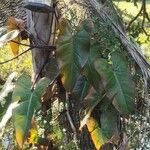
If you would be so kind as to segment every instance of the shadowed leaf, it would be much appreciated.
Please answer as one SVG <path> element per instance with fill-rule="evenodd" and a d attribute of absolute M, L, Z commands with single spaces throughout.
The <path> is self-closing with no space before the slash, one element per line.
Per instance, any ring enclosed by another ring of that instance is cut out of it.
<path fill-rule="evenodd" d="M 133 81 L 131 80 L 131 76 L 127 66 L 123 57 L 120 53 L 116 52 L 115 52 L 111 54 L 112 66 L 105 60 L 104 59 L 100 59 L 95 61 L 95 67 L 102 79 L 102 81 L 107 92 L 107 95 L 109 98 L 114 97 L 112 96 L 116 94 L 116 95 L 113 101 L 113 104 L 115 107 L 121 114 L 126 115 L 127 115 L 133 112 L 135 107 L 135 102 L 134 104 L 135 96 L 135 91 Z"/>

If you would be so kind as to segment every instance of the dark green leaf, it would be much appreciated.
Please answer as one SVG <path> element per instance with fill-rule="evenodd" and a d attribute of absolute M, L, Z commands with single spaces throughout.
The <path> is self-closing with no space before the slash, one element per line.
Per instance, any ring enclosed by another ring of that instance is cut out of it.
<path fill-rule="evenodd" d="M 87 94 L 89 90 L 90 86 L 89 82 L 87 81 L 85 77 L 81 76 L 77 81 L 73 90 L 73 93 L 81 100 L 83 100 Z"/>
<path fill-rule="evenodd" d="M 59 60 L 59 64 L 61 69 L 61 74 L 63 75 L 62 80 L 64 86 L 66 90 L 71 92 L 72 91 L 74 87 L 78 77 L 79 77 L 79 73 L 81 69 L 85 64 L 87 60 L 88 56 L 88 52 L 90 47 L 90 35 L 89 31 L 87 27 L 85 22 L 82 23 L 82 28 L 74 35 L 72 35 L 72 31 L 71 31 L 69 23 L 65 24 L 67 25 L 61 34 L 58 40 L 57 56 Z"/>
<path fill-rule="evenodd" d="M 119 133 L 118 129 L 119 125 L 118 119 L 119 115 L 117 111 L 112 104 L 111 105 L 110 104 L 108 108 L 107 106 L 107 109 L 101 112 L 100 118 L 101 130 L 104 136 L 105 135 L 109 140 L 114 134 Z M 106 103 L 108 102 L 106 101 L 105 101 Z"/>
<path fill-rule="evenodd" d="M 113 104 L 115 107 L 121 114 L 126 115 L 132 113 L 135 107 L 135 91 L 133 81 L 131 80 L 131 76 L 125 61 L 126 61 L 120 53 L 116 52 L 115 52 L 111 54 L 112 66 L 105 60 L 104 59 L 100 59 L 96 61 L 95 62 L 95 67 L 102 79 L 102 81 L 106 89 L 107 95 L 110 99 L 111 98 L 115 95 L 115 97 L 113 101 Z"/>
<path fill-rule="evenodd" d="M 100 82 L 101 82 L 100 76 L 96 70 L 95 71 L 94 62 L 97 58 L 100 58 L 99 48 L 99 44 L 95 43 L 92 43 L 90 49 L 90 54 L 86 63 L 84 67 L 84 74 L 89 82 L 95 89 L 96 91 L 100 91 L 100 86 L 102 86 Z"/>
<path fill-rule="evenodd" d="M 50 78 L 51 81 L 53 82 L 57 77 L 59 73 L 59 69 L 58 64 L 56 58 L 50 57 L 48 61 L 48 62 L 44 68 L 43 73 L 44 71 L 45 77 Z"/>

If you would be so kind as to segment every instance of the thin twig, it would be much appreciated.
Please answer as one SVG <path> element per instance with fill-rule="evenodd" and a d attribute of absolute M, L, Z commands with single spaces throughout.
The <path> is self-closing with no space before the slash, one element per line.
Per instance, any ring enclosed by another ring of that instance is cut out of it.
<path fill-rule="evenodd" d="M 45 49 L 55 50 L 56 48 L 56 46 L 51 45 L 53 46 L 46 45 L 42 46 L 36 45 L 31 45 L 25 44 L 15 41 L 12 40 L 12 42 L 19 44 L 23 46 L 26 46 L 32 48 L 30 49 L 34 48 Z"/>
<path fill-rule="evenodd" d="M 133 22 L 141 15 L 143 8 L 143 3 L 141 7 L 141 8 L 137 15 L 129 22 L 127 27 L 126 30 L 128 30 Z"/>
<path fill-rule="evenodd" d="M 14 57 L 10 59 L 3 62 L 0 62 L 0 65 L 10 62 L 16 59 L 26 53 L 32 49 L 30 48 L 28 49 Z"/>

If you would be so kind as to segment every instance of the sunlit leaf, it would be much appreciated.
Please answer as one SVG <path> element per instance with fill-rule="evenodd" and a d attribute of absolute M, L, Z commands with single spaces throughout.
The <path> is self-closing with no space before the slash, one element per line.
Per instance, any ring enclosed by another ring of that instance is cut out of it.
<path fill-rule="evenodd" d="M 20 37 L 17 37 L 13 39 L 14 40 L 9 42 L 10 44 L 11 49 L 14 56 L 17 56 L 19 53 L 19 44 L 17 43 L 20 43 Z M 16 43 L 15 44 L 15 42 L 16 42 Z"/>
<path fill-rule="evenodd" d="M 97 122 L 94 118 L 90 117 L 90 119 L 89 117 L 86 124 L 89 132 L 91 136 L 93 142 L 95 146 L 96 150 L 99 150 L 107 141 L 106 137 L 103 135 L 98 123 Z"/>
<path fill-rule="evenodd" d="M 7 31 L 9 32 L 15 30 L 23 31 L 22 30 L 24 29 L 25 25 L 23 20 L 12 17 L 9 17 L 7 20 Z M 19 44 L 18 44 L 20 41 L 20 36 L 15 37 L 17 38 L 13 38 L 13 41 L 16 41 L 14 42 L 10 41 L 10 43 L 9 41 L 11 49 L 14 55 L 14 56 L 18 55 L 19 51 Z"/>
<path fill-rule="evenodd" d="M 60 34 L 57 45 L 58 45 L 57 52 L 57 56 L 59 60 L 60 70 L 61 68 L 62 80 L 63 84 L 66 90 L 70 92 L 72 91 L 74 87 L 78 77 L 81 69 L 85 64 L 87 60 L 88 56 L 88 52 L 90 47 L 90 25 L 87 24 L 89 24 L 88 21 L 83 22 L 80 29 L 73 35 L 72 32 L 70 23 L 66 21 L 65 22 L 63 26 L 63 30 L 60 33 Z M 65 28 L 64 26 L 65 24 Z"/>
<path fill-rule="evenodd" d="M 19 96 L 20 100 L 20 104 L 14 111 L 13 117 L 14 119 L 15 131 L 16 135 L 16 139 L 20 147 L 22 148 L 25 141 L 27 137 L 29 129 L 30 129 L 31 125 L 32 118 L 34 114 L 35 110 L 36 110 L 39 108 L 40 104 L 40 100 L 43 93 L 45 89 L 48 85 L 50 82 L 50 80 L 46 78 L 43 78 L 38 82 L 34 91 L 31 91 L 31 80 L 28 76 L 22 75 L 18 80 L 17 82 L 14 90 L 12 99 L 13 99 L 14 102 Z"/>
<path fill-rule="evenodd" d="M 31 127 L 29 131 L 28 139 L 27 140 L 29 144 L 33 144 L 37 143 L 38 139 L 38 132 L 37 123 L 33 117 L 31 124 Z"/>
<path fill-rule="evenodd" d="M 133 81 L 131 80 L 131 76 L 127 66 L 124 58 L 120 53 L 116 52 L 115 52 L 111 54 L 112 65 L 110 65 L 107 61 L 103 59 L 99 59 L 95 61 L 95 67 L 102 79 L 102 81 L 105 87 L 107 94 L 108 97 L 111 98 L 114 96 L 112 95 L 116 95 L 113 101 L 113 104 L 118 111 L 122 114 L 125 115 L 129 114 L 133 112 L 135 107 L 135 91 Z"/>

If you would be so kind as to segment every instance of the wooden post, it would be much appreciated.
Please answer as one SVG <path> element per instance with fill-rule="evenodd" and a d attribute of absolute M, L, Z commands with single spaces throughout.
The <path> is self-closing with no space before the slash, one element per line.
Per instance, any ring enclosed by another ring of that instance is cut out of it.
<path fill-rule="evenodd" d="M 52 13 L 47 13 L 33 12 L 29 10 L 27 10 L 27 27 L 31 35 L 30 40 L 31 38 L 31 44 L 38 45 L 36 46 L 41 46 L 52 45 L 52 43 L 50 41 L 51 32 Z M 47 59 L 48 59 L 50 54 L 50 50 L 49 49 L 37 48 L 33 48 L 32 51 L 32 62 L 33 66 L 32 81 L 33 83 L 36 79 L 36 77 L 39 73 L 39 78 L 44 77 L 46 73 L 44 71 L 44 67 L 43 70 L 42 68 Z M 42 69 L 42 71 L 40 70 Z"/>

